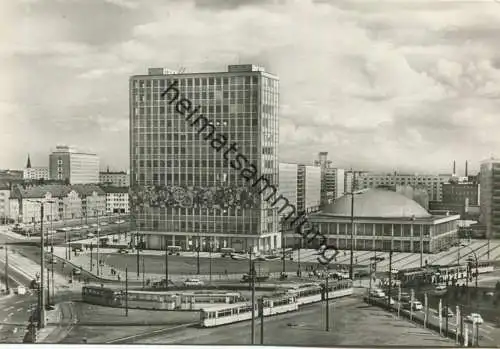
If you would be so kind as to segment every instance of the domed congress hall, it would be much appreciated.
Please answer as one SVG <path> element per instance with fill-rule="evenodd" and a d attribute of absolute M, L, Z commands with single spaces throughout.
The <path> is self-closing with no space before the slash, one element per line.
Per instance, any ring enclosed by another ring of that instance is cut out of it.
<path fill-rule="evenodd" d="M 437 216 L 432 215 L 415 201 L 393 191 L 381 189 L 367 189 L 354 192 L 354 250 L 368 250 L 410 252 L 420 252 L 420 241 L 423 240 L 423 253 L 435 253 L 457 240 L 457 226 L 460 215 Z M 340 249 L 350 249 L 351 241 L 351 193 L 337 199 L 334 203 L 324 206 L 321 211 L 308 215 L 309 221 L 317 226 L 321 232 L 328 238 L 329 242 L 334 244 Z"/>

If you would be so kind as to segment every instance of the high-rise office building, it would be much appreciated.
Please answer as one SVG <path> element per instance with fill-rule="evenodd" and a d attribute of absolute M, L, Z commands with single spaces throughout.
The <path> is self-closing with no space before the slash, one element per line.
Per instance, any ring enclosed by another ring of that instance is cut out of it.
<path fill-rule="evenodd" d="M 319 166 L 321 169 L 321 205 L 331 204 L 336 199 L 341 197 L 344 193 L 345 187 L 344 183 L 345 179 L 345 173 L 344 169 L 334 168 L 332 165 L 332 161 L 328 160 L 328 152 L 320 152 L 318 160 L 315 161 L 315 166 Z"/>
<path fill-rule="evenodd" d="M 278 186 L 278 127 L 279 81 L 277 77 L 253 65 L 228 66 L 228 72 L 196 73 L 174 73 L 161 68 L 149 68 L 149 75 L 137 75 L 130 78 L 130 177 L 132 194 L 130 198 L 132 226 L 146 247 L 152 249 L 163 249 L 167 246 L 177 245 L 186 250 L 231 247 L 240 250 L 256 249 L 265 250 L 279 247 L 278 210 L 267 201 L 269 188 L 265 182 Z"/>
<path fill-rule="evenodd" d="M 486 226 L 486 237 L 491 238 L 500 238 L 500 159 L 492 159 L 494 158 L 481 162 L 480 171 L 480 220 L 482 224 Z"/>
<path fill-rule="evenodd" d="M 287 198 L 290 204 L 297 207 L 297 187 L 298 165 L 289 163 L 279 163 L 279 190 L 280 194 Z M 283 211 L 280 215 L 285 217 L 288 213 L 287 211 Z"/>
<path fill-rule="evenodd" d="M 302 165 L 298 165 L 297 180 L 297 208 L 298 212 L 314 212 L 318 210 L 321 202 L 321 168 L 316 166 Z"/>
<path fill-rule="evenodd" d="M 96 154 L 80 152 L 67 146 L 57 146 L 55 151 L 52 152 L 49 156 L 49 164 L 50 180 L 62 180 L 66 181 L 70 184 L 84 184 L 99 183 L 99 158 Z"/>

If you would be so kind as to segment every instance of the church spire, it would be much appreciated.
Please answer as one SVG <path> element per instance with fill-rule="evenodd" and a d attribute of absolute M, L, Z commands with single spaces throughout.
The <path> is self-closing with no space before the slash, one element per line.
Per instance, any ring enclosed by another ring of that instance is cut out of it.
<path fill-rule="evenodd" d="M 28 153 L 27 163 L 26 168 L 31 168 L 31 165 L 30 156 Z"/>

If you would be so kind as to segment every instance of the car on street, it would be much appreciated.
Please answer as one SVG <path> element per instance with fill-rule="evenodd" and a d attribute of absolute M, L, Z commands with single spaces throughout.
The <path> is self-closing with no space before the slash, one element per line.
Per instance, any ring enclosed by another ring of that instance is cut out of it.
<path fill-rule="evenodd" d="M 485 292 L 485 296 L 492 297 L 496 294 L 495 293 L 491 291 L 487 291 L 489 292 Z"/>
<path fill-rule="evenodd" d="M 72 275 L 81 275 L 81 270 L 77 268 L 73 269 L 72 273 L 74 274 Z"/>
<path fill-rule="evenodd" d="M 99 226 L 95 223 L 91 224 L 91 227 L 97 227 Z"/>
<path fill-rule="evenodd" d="M 466 321 L 471 323 L 482 324 L 483 324 L 483 320 L 480 314 L 476 313 L 472 313 L 466 317 Z"/>
<path fill-rule="evenodd" d="M 411 309 L 417 311 L 419 311 L 423 309 L 423 306 L 421 302 L 419 301 L 414 301 L 411 303 L 412 302 L 408 302 L 404 304 L 404 308 Z"/>
<path fill-rule="evenodd" d="M 371 260 L 375 261 L 380 262 L 385 260 L 385 257 L 379 256 L 375 257 L 370 257 L 370 261 Z"/>
<path fill-rule="evenodd" d="M 25 295 L 26 293 L 26 288 L 23 286 L 21 285 L 17 287 L 16 292 L 19 295 Z"/>
<path fill-rule="evenodd" d="M 449 318 L 454 316 L 454 314 L 452 310 L 450 309 L 452 308 L 447 307 L 443 307 L 442 309 L 442 313 L 441 315 L 445 317 L 448 317 Z"/>
<path fill-rule="evenodd" d="M 102 226 L 106 226 L 109 224 L 106 222 L 101 222 L 100 225 Z"/>
<path fill-rule="evenodd" d="M 189 278 L 184 281 L 184 286 L 188 287 L 191 286 L 203 286 L 204 284 L 201 280 L 192 278 Z"/>
<path fill-rule="evenodd" d="M 81 227 L 83 228 L 81 229 L 89 229 L 90 227 L 91 226 L 85 225 Z"/>
<path fill-rule="evenodd" d="M 127 254 L 129 253 L 128 249 L 123 248 L 119 248 L 117 252 L 121 254 Z"/>
<path fill-rule="evenodd" d="M 370 295 L 372 297 L 378 298 L 382 298 L 386 297 L 386 293 L 379 289 L 373 289 L 375 290 L 371 290 Z"/>
<path fill-rule="evenodd" d="M 93 238 L 95 235 L 93 233 L 89 233 L 85 236 L 88 238 Z"/>

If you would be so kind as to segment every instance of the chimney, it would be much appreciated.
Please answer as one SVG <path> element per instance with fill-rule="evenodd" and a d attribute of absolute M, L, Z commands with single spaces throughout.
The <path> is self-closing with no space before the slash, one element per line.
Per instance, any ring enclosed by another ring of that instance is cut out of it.
<path fill-rule="evenodd" d="M 456 173 L 456 162 L 454 159 L 453 164 L 453 170 L 452 175 L 455 175 Z"/>
<path fill-rule="evenodd" d="M 468 162 L 466 159 L 465 166 L 465 177 L 468 177 Z"/>

